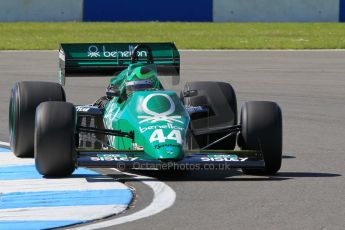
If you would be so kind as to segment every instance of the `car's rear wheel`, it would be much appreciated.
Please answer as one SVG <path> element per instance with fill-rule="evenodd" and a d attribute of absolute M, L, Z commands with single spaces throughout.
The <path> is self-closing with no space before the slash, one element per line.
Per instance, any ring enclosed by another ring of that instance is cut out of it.
<path fill-rule="evenodd" d="M 35 161 L 36 167 L 39 173 L 45 176 L 51 177 L 64 176 L 68 176 L 73 173 L 76 166 L 76 149 L 75 145 L 76 119 L 77 116 L 75 107 L 71 103 L 63 102 L 43 102 L 38 106 L 36 111 L 35 132 Z"/>
<path fill-rule="evenodd" d="M 9 125 L 10 143 L 13 153 L 18 157 L 34 157 L 34 127 L 36 107 L 42 102 L 47 101 L 65 101 L 65 94 L 61 85 L 51 82 L 18 82 L 13 87 L 11 91 L 11 95 L 9 107 Z"/>
<path fill-rule="evenodd" d="M 242 126 L 242 130 L 238 137 L 238 145 L 244 150 L 254 150 L 261 151 L 263 155 L 265 163 L 265 169 L 242 169 L 245 174 L 258 175 L 266 174 L 269 175 L 274 174 L 281 168 L 282 156 L 282 115 L 280 107 L 275 102 L 261 101 L 250 101 L 252 102 L 247 102 L 242 106 L 241 113 L 241 119 L 240 123 Z"/>
<path fill-rule="evenodd" d="M 196 114 L 196 116 L 191 116 L 191 122 L 190 127 L 193 132 L 202 129 L 215 128 L 215 129 L 228 126 L 232 126 L 237 124 L 237 103 L 235 91 L 230 84 L 223 82 L 214 82 L 202 81 L 200 82 L 187 82 L 181 94 L 181 98 L 185 106 L 205 106 L 210 110 L 205 114 Z M 223 137 L 229 133 L 227 132 L 216 133 L 203 135 L 193 136 L 188 140 L 188 148 L 193 149 L 199 149 Z M 236 135 L 232 135 L 209 147 L 211 149 L 225 150 L 234 149 L 236 144 Z M 184 96 L 188 92 L 196 91 L 196 95 L 188 96 Z"/>

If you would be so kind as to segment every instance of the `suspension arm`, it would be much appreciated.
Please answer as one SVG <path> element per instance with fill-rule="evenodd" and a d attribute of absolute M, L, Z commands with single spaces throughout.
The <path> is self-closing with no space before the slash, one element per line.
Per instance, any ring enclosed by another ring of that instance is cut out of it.
<path fill-rule="evenodd" d="M 134 142 L 134 132 L 132 131 L 128 132 L 124 132 L 120 130 L 119 130 L 101 129 L 92 127 L 78 126 L 76 127 L 78 132 L 94 133 L 101 134 L 115 136 L 124 137 L 132 139 Z"/>

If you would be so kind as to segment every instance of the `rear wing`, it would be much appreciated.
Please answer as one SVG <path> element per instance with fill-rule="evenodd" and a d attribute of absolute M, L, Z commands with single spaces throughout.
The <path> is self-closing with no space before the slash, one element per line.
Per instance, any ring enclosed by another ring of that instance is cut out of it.
<path fill-rule="evenodd" d="M 135 47 L 139 44 L 143 44 L 149 46 L 152 50 L 153 58 L 154 62 L 157 66 L 158 76 L 173 76 L 173 84 L 175 85 L 179 83 L 180 64 L 180 55 L 174 43 L 82 43 L 78 44 L 61 44 L 59 51 L 59 82 L 64 86 L 66 77 L 89 77 L 114 76 L 114 74 L 127 68 L 131 61 L 131 55 Z M 147 58 L 147 51 L 143 50 L 137 50 L 138 61 L 146 62 Z"/>

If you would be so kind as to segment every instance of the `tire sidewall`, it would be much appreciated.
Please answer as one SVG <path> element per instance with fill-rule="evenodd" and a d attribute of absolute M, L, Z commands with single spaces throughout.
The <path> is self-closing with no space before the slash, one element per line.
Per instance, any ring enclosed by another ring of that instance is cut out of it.
<path fill-rule="evenodd" d="M 41 102 L 48 101 L 65 101 L 66 99 L 62 86 L 57 83 L 50 82 L 23 81 L 25 82 L 18 82 L 12 87 L 9 108 L 9 135 L 10 145 L 13 152 L 17 157 L 34 157 L 34 132 L 35 112 L 37 107 Z"/>
<path fill-rule="evenodd" d="M 280 170 L 282 158 L 282 116 L 280 107 L 275 102 L 261 101 L 253 101 L 251 102 L 247 102 L 242 106 L 240 122 L 242 126 L 241 136 L 242 140 L 241 141 L 242 149 L 249 150 L 256 150 L 262 152 L 265 163 L 265 171 L 253 170 L 253 172 L 260 172 L 268 174 L 273 174 Z"/>
<path fill-rule="evenodd" d="M 75 141 L 76 119 L 76 112 L 75 108 L 71 103 L 61 102 L 43 102 L 37 107 L 35 125 L 35 162 L 38 172 L 43 175 L 49 177 L 53 177 L 68 176 L 73 173 L 76 167 L 76 152 Z"/>

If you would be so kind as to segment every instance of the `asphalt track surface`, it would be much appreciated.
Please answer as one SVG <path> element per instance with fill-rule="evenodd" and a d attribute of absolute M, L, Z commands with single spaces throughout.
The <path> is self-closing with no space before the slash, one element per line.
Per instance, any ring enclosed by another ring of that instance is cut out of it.
<path fill-rule="evenodd" d="M 167 178 L 155 173 L 149 174 L 159 178 L 175 190 L 177 198 L 172 207 L 154 216 L 117 226 L 116 229 L 251 229 L 344 229 L 345 223 L 345 156 L 344 152 L 345 146 L 345 51 L 208 51 L 197 52 L 185 51 L 181 53 L 182 63 L 182 81 L 209 80 L 225 81 L 231 83 L 236 90 L 239 107 L 246 100 L 269 100 L 279 102 L 283 112 L 284 138 L 283 165 L 279 173 L 273 177 L 265 177 L 245 176 L 236 170 L 216 172 L 194 172 L 184 178 L 172 177 Z M 17 81 L 32 80 L 57 81 L 57 51 L 42 52 L 0 52 L 0 141 L 8 141 L 8 105 L 10 88 Z M 68 100 L 77 104 L 89 103 L 104 94 L 108 78 L 94 79 L 67 79 L 66 91 Z M 150 203 L 152 196 L 147 188 L 138 182 L 128 182 L 136 187 L 138 193 L 137 202 L 132 208 L 132 213 Z"/>

